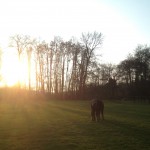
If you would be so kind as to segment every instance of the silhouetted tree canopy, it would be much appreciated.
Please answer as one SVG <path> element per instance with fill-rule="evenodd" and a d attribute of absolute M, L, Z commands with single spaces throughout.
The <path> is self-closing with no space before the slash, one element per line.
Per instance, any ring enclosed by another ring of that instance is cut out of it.
<path fill-rule="evenodd" d="M 48 42 L 42 41 L 42 42 L 32 38 L 29 36 L 17 35 L 10 37 L 10 45 L 16 49 L 18 56 L 19 61 L 26 55 L 27 60 L 28 64 L 28 81 L 23 87 L 31 91 L 35 91 L 38 93 L 44 93 L 52 97 L 53 96 L 60 98 L 63 98 L 80 99 L 78 98 L 87 99 L 92 97 L 96 94 L 103 98 L 116 99 L 120 99 L 124 98 L 133 99 L 137 98 L 150 100 L 150 47 L 141 45 L 136 48 L 133 54 L 128 55 L 126 59 L 122 60 L 118 65 L 100 63 L 97 58 L 96 53 L 96 49 L 100 49 L 103 41 L 103 37 L 102 33 L 94 32 L 92 33 L 83 33 L 80 40 L 73 38 L 68 41 L 64 41 L 61 37 L 57 36 L 52 40 Z M 31 79 L 31 65 L 34 65 L 34 69 L 35 77 Z"/>

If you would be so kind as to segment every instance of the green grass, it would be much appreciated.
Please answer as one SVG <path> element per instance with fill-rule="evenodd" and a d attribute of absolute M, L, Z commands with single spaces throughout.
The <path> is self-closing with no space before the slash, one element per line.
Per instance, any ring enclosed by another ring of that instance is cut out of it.
<path fill-rule="evenodd" d="M 2 100 L 0 103 L 0 150 L 67 150 L 150 150 L 150 105 L 128 103 L 124 103 L 105 101 L 105 120 L 98 123 L 94 122 L 91 122 L 90 113 L 90 101 L 60 101 L 56 100 L 42 101 L 29 101 L 31 100 L 26 101 Z"/>

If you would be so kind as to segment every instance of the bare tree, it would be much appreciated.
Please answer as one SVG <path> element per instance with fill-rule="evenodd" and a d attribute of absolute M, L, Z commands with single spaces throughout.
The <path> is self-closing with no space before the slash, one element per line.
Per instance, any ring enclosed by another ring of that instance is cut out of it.
<path fill-rule="evenodd" d="M 10 38 L 10 45 L 11 47 L 15 47 L 17 49 L 19 61 L 20 61 L 21 57 L 21 55 L 29 43 L 30 39 L 30 37 L 28 36 L 20 35 L 16 35 L 11 37 Z"/>
<path fill-rule="evenodd" d="M 31 64 L 32 58 L 32 53 L 36 46 L 36 39 L 32 39 L 29 37 L 30 38 L 27 44 L 26 50 L 28 63 L 28 87 L 30 91 L 31 89 L 31 68 L 32 62 Z"/>
<path fill-rule="evenodd" d="M 21 61 L 20 63 L 21 59 L 21 55 L 26 48 L 30 40 L 29 36 L 20 35 L 16 35 L 11 37 L 10 38 L 10 46 L 16 48 L 16 49 L 18 53 L 19 68 L 20 71 L 21 69 Z M 18 84 L 20 88 L 20 79 L 18 79 Z M 19 76 L 20 78 L 20 75 Z"/>
<path fill-rule="evenodd" d="M 101 33 L 96 32 L 92 33 L 82 34 L 81 41 L 81 43 L 83 47 L 83 49 L 81 53 L 81 57 L 80 72 L 80 89 L 81 93 L 83 92 L 85 85 L 87 77 L 88 70 L 91 60 L 91 59 L 94 55 L 94 51 L 102 44 L 103 37 Z"/>
<path fill-rule="evenodd" d="M 79 89 L 79 69 L 80 53 L 82 48 L 80 44 L 78 42 L 76 43 L 71 43 L 70 47 L 71 49 L 71 56 L 72 54 L 71 59 L 72 59 L 71 63 L 72 61 L 71 72 L 69 84 L 68 88 L 69 86 L 69 91 L 70 91 L 75 94 L 76 94 L 76 93 Z"/>

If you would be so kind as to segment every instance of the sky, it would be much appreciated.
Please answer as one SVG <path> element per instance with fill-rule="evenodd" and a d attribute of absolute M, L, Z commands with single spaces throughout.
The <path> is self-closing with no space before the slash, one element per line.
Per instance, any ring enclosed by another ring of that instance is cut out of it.
<path fill-rule="evenodd" d="M 31 37 L 35 37 L 39 39 L 48 41 L 52 40 L 54 36 L 61 36 L 65 40 L 69 40 L 73 36 L 80 39 L 82 33 L 93 32 L 95 31 L 103 33 L 103 43 L 100 49 L 101 50 L 97 50 L 97 54 L 101 54 L 103 56 L 99 59 L 103 63 L 110 63 L 117 64 L 121 61 L 125 59 L 129 53 L 133 53 L 136 48 L 139 44 L 150 44 L 150 18 L 149 20 L 150 12 L 149 10 L 150 6 L 150 0 L 0 0 L 0 47 L 5 50 L 7 48 L 9 41 L 9 37 L 18 34 L 30 35 Z"/>

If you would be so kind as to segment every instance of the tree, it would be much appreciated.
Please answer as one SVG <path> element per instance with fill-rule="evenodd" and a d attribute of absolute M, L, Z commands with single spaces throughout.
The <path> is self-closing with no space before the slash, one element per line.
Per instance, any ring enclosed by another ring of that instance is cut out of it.
<path fill-rule="evenodd" d="M 137 79 L 141 78 L 138 76 L 143 76 L 143 79 L 146 80 L 147 80 L 150 74 L 150 47 L 144 46 L 138 46 L 136 49 L 134 57 L 135 57 L 136 63 L 136 69 L 137 75 L 136 73 Z"/>
<path fill-rule="evenodd" d="M 32 57 L 32 53 L 35 48 L 36 43 L 36 39 L 32 39 L 29 37 L 30 38 L 27 44 L 26 50 L 28 63 L 28 87 L 30 91 L 31 89 L 31 66 L 32 62 L 31 64 Z"/>
<path fill-rule="evenodd" d="M 18 53 L 18 56 L 19 68 L 17 69 L 21 70 L 21 61 L 20 63 L 21 59 L 21 55 L 26 48 L 30 40 L 29 36 L 20 35 L 16 35 L 11 37 L 10 38 L 10 46 L 16 48 Z M 20 76 L 22 75 L 19 75 L 18 84 L 20 88 Z"/>
<path fill-rule="evenodd" d="M 79 70 L 80 56 L 82 47 L 81 47 L 80 43 L 79 43 L 75 41 L 70 41 L 68 49 L 70 52 L 70 56 L 69 56 L 71 64 L 70 75 L 69 83 L 68 87 L 68 91 L 69 91 L 75 95 L 76 95 L 78 90 L 79 90 Z"/>
<path fill-rule="evenodd" d="M 129 84 L 130 86 L 133 81 L 134 81 L 135 77 L 134 78 L 135 72 L 135 61 L 134 57 L 130 56 L 128 58 L 120 62 L 121 63 L 117 66 L 118 70 L 118 77 L 121 77 L 121 82 L 124 82 L 124 79 L 127 85 Z"/>
<path fill-rule="evenodd" d="M 62 70 L 61 59 L 61 45 L 62 39 L 59 37 L 54 37 L 54 39 L 51 43 L 51 48 L 52 48 L 54 53 L 53 60 L 54 61 L 53 64 L 53 80 L 52 78 L 53 83 L 54 91 L 57 96 L 58 94 L 59 93 L 61 88 L 60 89 L 61 85 L 61 72 L 62 74 L 61 70 L 62 72 L 61 68 Z"/>
<path fill-rule="evenodd" d="M 34 54 L 35 64 L 35 68 L 36 84 L 36 91 L 40 91 L 45 92 L 45 87 L 46 75 L 45 71 L 46 73 L 46 60 L 45 53 L 46 49 L 45 51 L 46 46 L 44 41 L 42 42 L 37 42 L 35 45 Z"/>
<path fill-rule="evenodd" d="M 87 77 L 87 75 L 90 63 L 91 63 L 91 59 L 94 55 L 94 50 L 95 50 L 102 44 L 102 40 L 103 38 L 101 33 L 95 32 L 93 33 L 86 33 L 88 34 L 83 33 L 81 39 L 81 44 L 83 47 L 81 54 L 80 72 L 80 87 L 81 95 L 84 90 Z"/>

